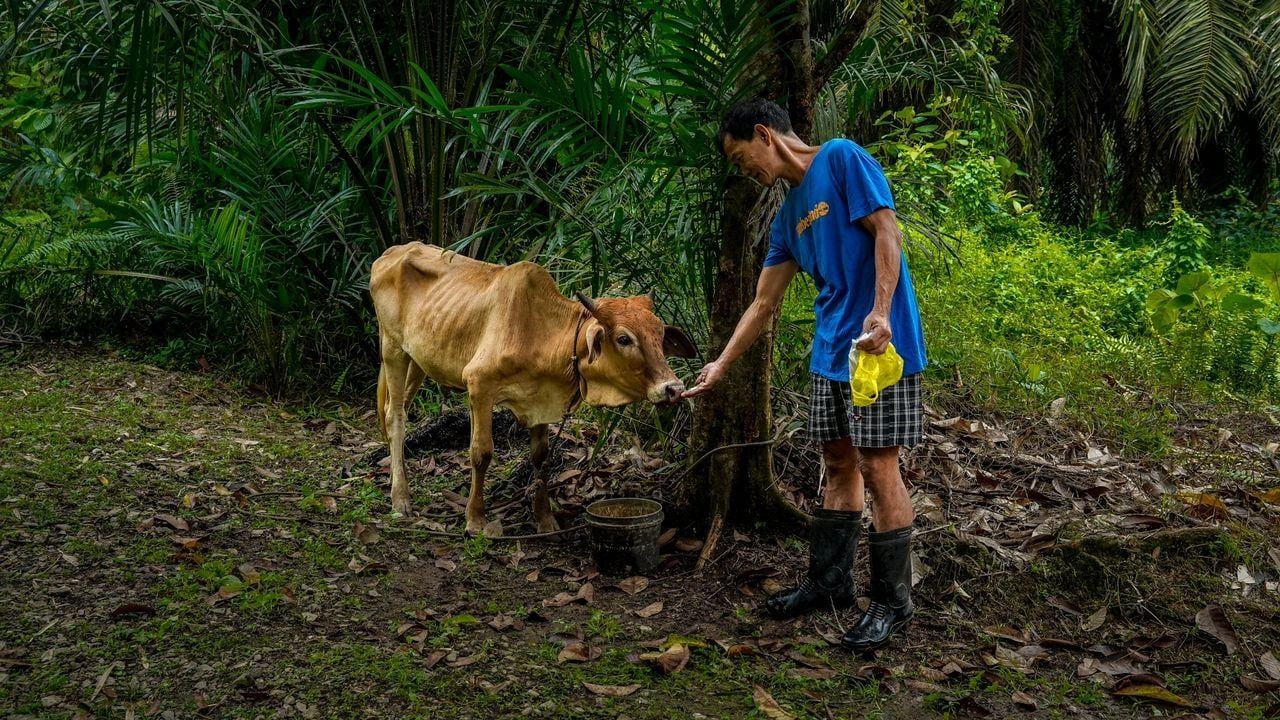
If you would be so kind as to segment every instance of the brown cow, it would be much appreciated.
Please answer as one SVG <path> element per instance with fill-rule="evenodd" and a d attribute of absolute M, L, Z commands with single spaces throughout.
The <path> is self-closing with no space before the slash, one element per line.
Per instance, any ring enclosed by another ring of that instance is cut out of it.
<path fill-rule="evenodd" d="M 593 301 L 579 294 L 580 303 L 562 296 L 546 269 L 528 261 L 500 267 L 435 247 L 414 242 L 392 247 L 373 263 L 370 286 L 379 324 L 382 357 L 377 397 L 380 426 L 390 445 L 393 511 L 408 515 L 411 507 L 404 466 L 405 408 L 425 378 L 468 392 L 471 418 L 471 491 L 466 510 L 467 533 L 479 534 L 485 526 L 483 480 L 492 456 L 491 420 L 494 405 L 508 407 L 520 423 L 530 429 L 537 486 L 533 509 L 537 528 L 542 533 L 556 529 L 546 490 L 545 462 L 548 454 L 548 423 L 558 421 L 581 401 L 601 406 L 619 406 L 643 399 L 656 403 L 676 402 L 685 388 L 665 361 L 665 355 L 692 357 L 696 350 L 682 330 L 661 323 L 648 296 Z"/>

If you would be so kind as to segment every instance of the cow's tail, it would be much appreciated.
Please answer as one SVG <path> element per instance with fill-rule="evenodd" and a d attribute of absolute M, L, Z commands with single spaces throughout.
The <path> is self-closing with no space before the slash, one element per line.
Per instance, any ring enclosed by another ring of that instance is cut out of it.
<path fill-rule="evenodd" d="M 384 441 L 389 441 L 387 425 L 387 393 L 386 364 L 382 363 L 379 370 L 377 390 L 377 408 L 379 424 Z"/>

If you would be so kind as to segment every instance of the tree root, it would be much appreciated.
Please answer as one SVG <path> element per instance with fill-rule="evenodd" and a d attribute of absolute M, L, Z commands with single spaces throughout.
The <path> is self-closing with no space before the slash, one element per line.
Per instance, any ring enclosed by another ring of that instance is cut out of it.
<path fill-rule="evenodd" d="M 1149 553 L 1156 550 L 1177 549 L 1219 541 L 1225 533 L 1224 528 L 1213 526 L 1202 527 L 1178 528 L 1157 531 L 1149 533 L 1122 535 L 1108 534 L 1092 535 L 1068 542 L 1055 544 L 1041 551 L 1045 555 L 1065 552 L 1080 551 L 1091 555 L 1125 553 Z"/>
<path fill-rule="evenodd" d="M 711 558 L 722 532 L 724 524 L 724 516 L 718 513 L 713 516 L 709 530 L 701 552 L 694 568 L 697 571 L 701 571 L 705 566 L 709 558 Z"/>

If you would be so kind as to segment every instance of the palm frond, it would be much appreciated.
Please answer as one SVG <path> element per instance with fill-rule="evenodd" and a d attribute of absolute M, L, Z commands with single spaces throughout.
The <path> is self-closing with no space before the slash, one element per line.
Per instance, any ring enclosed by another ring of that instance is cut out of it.
<path fill-rule="evenodd" d="M 1253 12 L 1247 0 L 1162 0 L 1157 8 L 1163 30 L 1156 53 L 1157 65 L 1151 76 L 1151 106 L 1158 116 L 1161 127 L 1183 158 L 1191 158 L 1202 140 L 1222 128 L 1230 112 L 1239 106 L 1248 90 L 1255 63 L 1249 51 L 1250 35 L 1248 24 Z"/>
<path fill-rule="evenodd" d="M 1119 18 L 1120 36 L 1125 43 L 1124 56 L 1124 82 L 1127 91 L 1126 116 L 1131 121 L 1137 118 L 1142 108 L 1149 67 L 1153 60 L 1154 51 L 1160 41 L 1156 24 L 1156 9 L 1150 0 L 1115 0 L 1114 11 Z"/>

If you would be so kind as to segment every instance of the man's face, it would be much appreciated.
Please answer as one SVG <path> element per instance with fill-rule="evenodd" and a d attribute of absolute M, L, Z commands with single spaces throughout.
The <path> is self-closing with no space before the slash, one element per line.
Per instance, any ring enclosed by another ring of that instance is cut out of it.
<path fill-rule="evenodd" d="M 772 130 L 761 124 L 756 124 L 752 137 L 746 140 L 740 140 L 727 135 L 724 140 L 724 150 L 727 158 L 741 173 L 766 187 L 772 186 L 779 177 L 779 161 L 776 151 L 777 140 Z"/>

